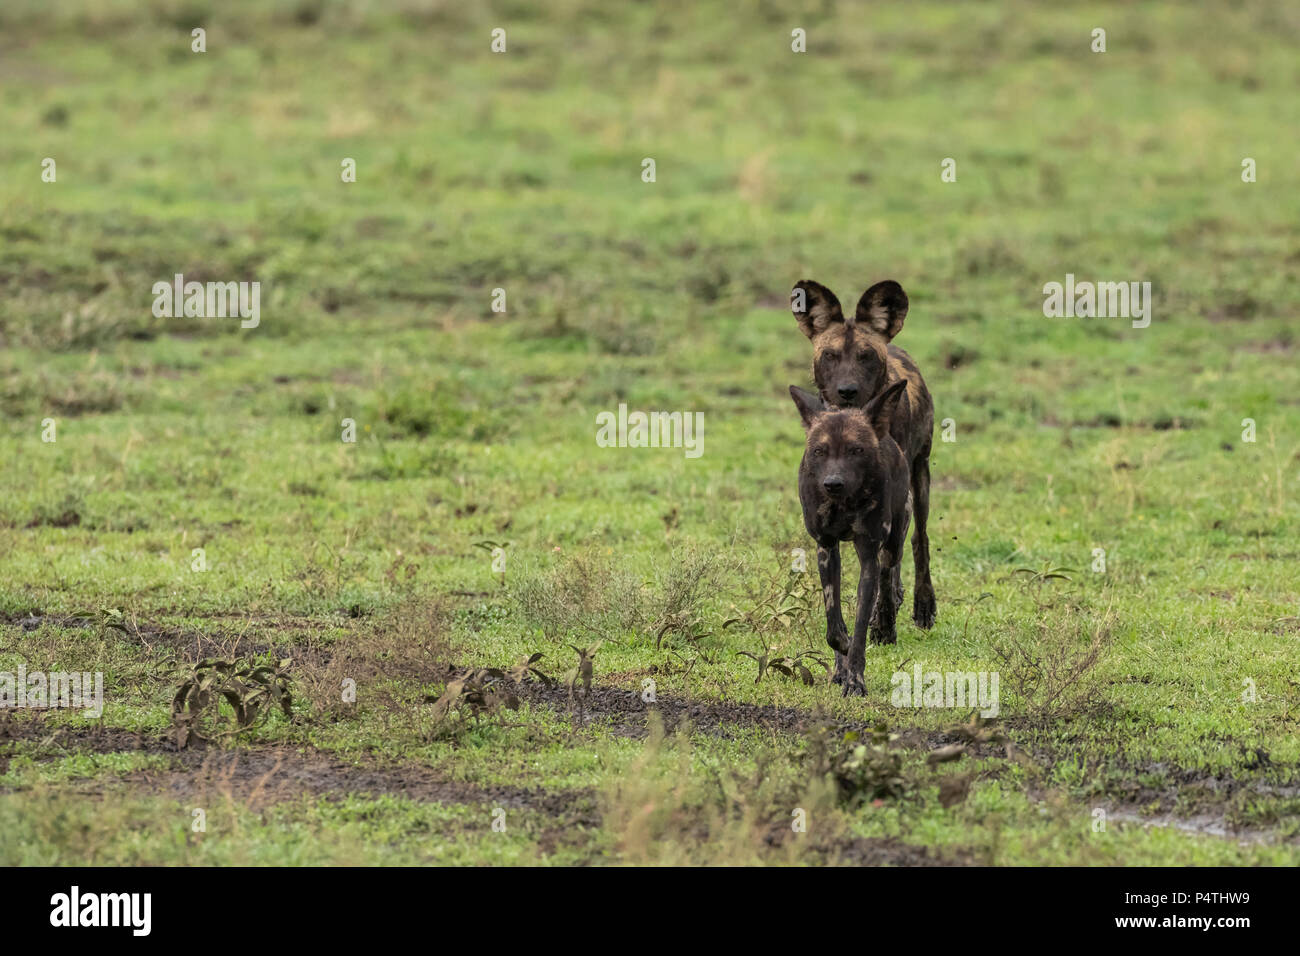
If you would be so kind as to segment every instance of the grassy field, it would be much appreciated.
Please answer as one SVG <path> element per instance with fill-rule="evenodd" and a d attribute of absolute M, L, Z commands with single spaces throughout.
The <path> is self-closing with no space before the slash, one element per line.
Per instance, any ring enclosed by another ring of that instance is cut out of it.
<path fill-rule="evenodd" d="M 217 864 L 520 863 L 1291 864 L 1300 863 L 1300 334 L 1297 8 L 1282 3 L 976 4 L 722 3 L 158 2 L 7 0 L 0 16 L 0 672 L 102 672 L 103 717 L 39 706 L 0 712 L 0 864 Z M 938 624 L 925 633 L 900 614 L 898 645 L 868 648 L 865 699 L 843 699 L 814 659 L 811 686 L 752 659 L 826 653 L 816 573 L 791 570 L 807 538 L 794 485 L 804 437 L 786 386 L 811 384 L 809 346 L 788 310 L 789 287 L 805 276 L 826 283 L 850 307 L 871 282 L 894 277 L 912 298 L 899 343 L 920 364 L 951 442 L 935 433 L 931 527 Z M 286 665 L 292 704 L 208 746 L 177 747 L 172 698 L 204 659 Z M 891 675 L 915 669 L 999 674 L 1000 713 L 982 722 L 966 707 L 893 707 Z M 261 320 L 154 316 L 152 286 L 179 273 L 195 281 L 260 281 Z M 1079 280 L 1152 282 L 1152 320 L 1044 317 L 1043 284 Z M 628 409 L 703 412 L 703 450 L 598 447 L 597 414 Z M 532 655 L 554 683 L 472 675 Z M 589 692 L 583 685 L 575 649 L 597 643 Z"/>

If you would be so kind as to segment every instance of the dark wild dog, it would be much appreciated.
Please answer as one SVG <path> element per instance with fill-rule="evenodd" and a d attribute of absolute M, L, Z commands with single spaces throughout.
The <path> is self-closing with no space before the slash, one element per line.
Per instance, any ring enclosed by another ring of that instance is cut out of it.
<path fill-rule="evenodd" d="M 870 400 L 864 408 L 828 409 L 818 396 L 792 386 L 789 391 L 799 411 L 808 437 L 797 481 L 805 525 L 817 545 L 817 558 L 827 615 L 827 641 L 836 651 L 836 666 L 832 681 L 842 684 L 844 696 L 864 694 L 865 644 L 870 621 L 872 643 L 894 643 L 896 614 L 900 599 L 892 587 L 905 542 L 911 504 L 909 464 L 890 430 L 907 384 L 900 379 Z M 853 540 L 860 564 L 855 627 L 850 642 L 842 614 L 840 542 Z"/>
<path fill-rule="evenodd" d="M 906 388 L 890 413 L 889 432 L 908 463 L 915 525 L 912 541 L 915 574 L 913 620 L 920 629 L 932 628 L 936 615 L 936 600 L 929 569 L 928 522 L 930 482 L 929 460 L 933 430 L 933 400 L 912 357 L 890 342 L 902 328 L 910 305 L 902 287 L 891 279 L 874 284 L 863 294 L 852 317 L 844 317 L 838 299 L 828 288 L 809 280 L 801 280 L 791 293 L 792 308 L 800 328 L 814 345 L 813 372 L 821 400 L 828 407 L 863 407 L 887 387 L 902 380 Z M 897 605 L 904 599 L 899 565 L 895 566 L 891 585 Z"/>

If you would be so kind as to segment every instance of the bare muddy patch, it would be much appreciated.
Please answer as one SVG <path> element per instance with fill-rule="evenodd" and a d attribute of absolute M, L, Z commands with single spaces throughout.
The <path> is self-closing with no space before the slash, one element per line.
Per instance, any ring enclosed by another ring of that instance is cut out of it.
<path fill-rule="evenodd" d="M 305 798 L 338 799 L 351 796 L 395 796 L 423 803 L 479 804 L 528 811 L 563 819 L 567 825 L 597 827 L 600 820 L 593 792 L 475 784 L 449 779 L 430 768 L 414 763 L 387 763 L 365 756 L 350 761 L 328 752 L 306 747 L 264 746 L 226 750 L 189 748 L 180 751 L 170 738 L 111 728 L 48 727 L 40 721 L 28 720 L 0 723 L 0 772 L 6 771 L 18 743 L 24 743 L 23 753 L 42 763 L 84 753 L 104 754 L 136 752 L 169 756 L 167 768 L 135 771 L 112 778 L 81 778 L 72 784 L 78 793 L 95 796 L 128 789 L 140 795 L 163 797 L 187 802 L 227 798 L 254 808 Z"/>
<path fill-rule="evenodd" d="M 695 732 L 711 736 L 734 737 L 750 728 L 786 734 L 800 734 L 828 721 L 825 716 L 797 708 L 724 701 L 713 701 L 658 695 L 653 703 L 643 701 L 639 692 L 606 686 L 594 687 L 586 697 L 570 698 L 567 688 L 558 684 L 526 683 L 512 688 L 521 701 L 569 714 L 581 725 L 598 727 L 616 736 L 640 739 L 647 736 L 651 714 L 656 714 L 668 733 L 688 726 Z M 870 726 L 867 722 L 835 722 L 845 730 L 864 730 Z"/>
<path fill-rule="evenodd" d="M 1259 844 L 1273 842 L 1277 836 L 1266 830 L 1248 827 L 1236 827 L 1221 814 L 1207 813 L 1184 816 L 1167 813 L 1144 815 L 1130 808 L 1122 807 L 1106 808 L 1107 821 L 1165 829 L 1174 829 L 1182 832 L 1222 839 L 1230 839 L 1241 844 Z"/>

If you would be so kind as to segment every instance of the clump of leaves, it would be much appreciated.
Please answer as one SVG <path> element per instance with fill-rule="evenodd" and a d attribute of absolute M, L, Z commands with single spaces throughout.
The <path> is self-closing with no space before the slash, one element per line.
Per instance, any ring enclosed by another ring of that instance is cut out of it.
<path fill-rule="evenodd" d="M 571 700 L 574 695 L 576 686 L 580 679 L 583 688 L 582 695 L 584 699 L 589 696 L 590 692 L 594 668 L 593 664 L 595 655 L 603 644 L 604 640 L 599 640 L 585 647 L 569 645 L 579 656 L 578 663 L 566 675 L 564 679 Z"/>
<path fill-rule="evenodd" d="M 826 728 L 814 735 L 809 758 L 810 771 L 819 776 L 829 777 L 835 785 L 838 803 L 851 810 L 871 801 L 905 797 L 912 789 L 912 783 L 904 773 L 902 753 L 889 749 L 889 743 L 898 738 L 882 724 L 877 726 L 864 738 L 856 731 L 848 731 L 838 743 L 828 743 Z"/>
<path fill-rule="evenodd" d="M 973 711 L 968 722 L 947 728 L 947 733 L 961 739 L 957 742 L 934 749 L 927 755 L 927 764 L 932 766 L 956 760 L 964 755 L 972 748 L 981 745 L 1002 745 L 1005 749 L 1007 759 L 1017 763 L 1031 772 L 1038 772 L 1038 765 L 1014 743 L 995 723 Z"/>
<path fill-rule="evenodd" d="M 476 719 L 482 715 L 503 708 L 514 710 L 519 706 L 519 699 L 499 683 L 508 675 L 499 668 L 477 668 L 447 682 L 442 695 L 428 695 L 425 700 L 434 704 L 433 715 L 436 721 L 443 721 L 455 713 L 463 715 L 467 714 Z"/>
<path fill-rule="evenodd" d="M 773 657 L 769 655 L 772 649 L 765 647 L 757 653 L 742 651 L 737 652 L 737 656 L 747 656 L 758 664 L 758 672 L 755 682 L 759 684 L 769 670 L 774 670 L 792 679 L 796 677 L 809 687 L 814 684 L 813 674 L 804 661 L 818 664 L 829 671 L 828 662 L 819 654 L 812 650 L 806 650 L 792 656 L 786 655 Z"/>
<path fill-rule="evenodd" d="M 1072 568 L 1046 566 L 1042 569 L 1036 569 L 1028 567 L 1018 567 L 1012 571 L 1012 578 L 1020 580 L 1027 587 L 1032 586 L 1040 592 L 1044 584 L 1054 580 L 1071 580 L 1068 572 L 1073 572 Z"/>
<path fill-rule="evenodd" d="M 655 647 L 660 650 L 665 636 L 676 634 L 688 644 L 695 645 L 713 632 L 703 618 L 696 610 L 690 609 L 665 615 L 655 622 Z"/>
<path fill-rule="evenodd" d="M 1020 582 L 1022 592 L 1033 600 L 1041 612 L 1060 605 L 1063 599 L 1068 602 L 1069 598 L 1046 586 L 1055 581 L 1071 581 L 1072 568 L 1045 566 L 1041 569 L 1026 567 L 1018 567 L 1012 571 L 1010 576 L 1012 580 Z"/>
<path fill-rule="evenodd" d="M 292 717 L 291 678 L 288 671 L 292 664 L 291 658 L 272 663 L 257 663 L 253 661 L 207 659 L 197 664 L 178 689 L 172 703 L 173 730 L 178 747 L 183 748 L 196 741 L 211 742 L 228 738 L 251 729 L 278 706 L 286 717 Z"/>
<path fill-rule="evenodd" d="M 553 683 L 553 679 L 532 665 L 544 657 L 543 653 L 534 653 L 519 659 L 518 663 L 505 670 L 505 675 L 516 683 L 522 683 L 528 680 L 536 680 L 548 685 Z"/>
<path fill-rule="evenodd" d="M 121 609 L 104 606 L 100 610 L 100 623 L 103 627 L 120 631 L 124 633 L 129 633 L 126 617 Z"/>
<path fill-rule="evenodd" d="M 722 628 L 740 627 L 762 636 L 782 634 L 806 629 L 821 601 L 821 590 L 813 575 L 807 572 L 781 571 L 762 580 L 747 596 L 748 609 L 743 610 L 732 604 L 733 615 L 723 622 Z"/>
<path fill-rule="evenodd" d="M 898 735 L 890 735 L 881 724 L 873 730 L 866 741 L 859 742 L 860 735 L 854 730 L 845 734 L 846 753 L 842 754 L 834 771 L 841 801 L 852 808 L 870 800 L 903 797 L 910 788 L 902 770 L 902 757 L 899 752 L 889 750 L 887 744 Z"/>
<path fill-rule="evenodd" d="M 129 615 L 120 608 L 106 606 L 102 606 L 99 610 L 97 615 L 87 614 L 76 615 L 77 619 L 89 624 L 96 623 L 107 631 L 117 631 L 124 635 L 139 640 L 151 654 L 152 651 L 133 614 Z"/>

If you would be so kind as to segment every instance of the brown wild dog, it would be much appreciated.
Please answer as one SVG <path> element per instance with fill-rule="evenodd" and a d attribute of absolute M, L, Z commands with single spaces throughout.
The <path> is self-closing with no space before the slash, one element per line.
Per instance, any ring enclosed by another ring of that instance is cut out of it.
<path fill-rule="evenodd" d="M 907 532 L 911 494 L 909 464 L 890 431 L 907 383 L 899 379 L 870 400 L 864 408 L 828 409 L 817 395 L 792 386 L 789 390 L 803 421 L 807 439 L 799 471 L 798 488 L 806 528 L 817 544 L 817 561 L 825 600 L 828 644 L 836 650 L 836 666 L 831 680 L 842 685 L 845 697 L 864 694 L 865 642 L 869 626 L 873 643 L 896 643 L 895 622 L 900 599 L 893 587 Z M 850 641 L 842 614 L 840 542 L 852 540 L 860 562 L 855 627 Z"/>
<path fill-rule="evenodd" d="M 829 407 L 862 407 L 887 386 L 903 380 L 906 389 L 891 413 L 889 431 L 908 462 L 915 524 L 912 540 L 915 573 L 913 621 L 924 630 L 933 626 L 936 615 L 936 601 L 929 570 L 928 523 L 930 480 L 929 461 L 933 430 L 933 402 L 919 370 L 908 354 L 890 342 L 902 328 L 908 311 L 908 297 L 900 285 L 890 279 L 874 284 L 862 295 L 852 316 L 846 317 L 835 294 L 815 281 L 801 280 L 791 292 L 792 309 L 801 329 L 814 345 L 813 374 L 822 402 Z M 902 578 L 896 565 L 892 585 L 898 604 L 903 600 Z"/>

